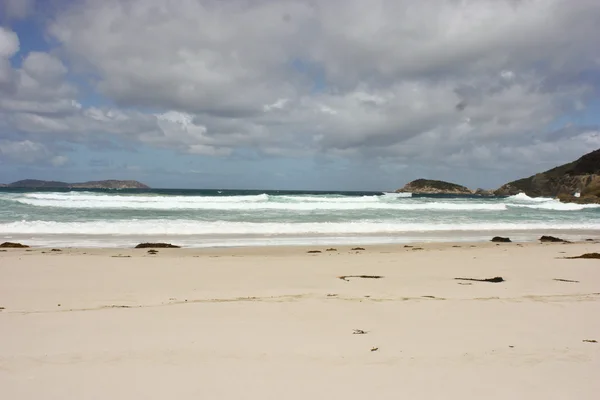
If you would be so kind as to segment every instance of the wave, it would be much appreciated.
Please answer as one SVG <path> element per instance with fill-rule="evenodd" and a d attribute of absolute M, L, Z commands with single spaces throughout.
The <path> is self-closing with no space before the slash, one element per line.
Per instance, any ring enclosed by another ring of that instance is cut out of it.
<path fill-rule="evenodd" d="M 268 201 L 270 196 L 266 194 L 252 195 L 226 196 L 169 196 L 157 194 L 125 195 L 109 195 L 102 193 L 80 192 L 68 192 L 64 193 L 30 193 L 26 194 L 17 200 L 30 199 L 56 201 L 79 202 L 83 203 L 88 202 L 100 202 L 113 200 L 121 202 L 144 203 L 161 202 L 168 201 L 186 203 L 211 202 L 221 202 L 225 203 L 238 202 L 242 203 Z"/>
<path fill-rule="evenodd" d="M 566 211 L 578 211 L 586 209 L 599 208 L 600 205 L 596 204 L 587 204 L 565 203 L 560 202 L 558 199 L 545 197 L 530 197 L 523 193 L 516 194 L 505 199 L 507 206 L 511 207 L 543 210 Z"/>
<path fill-rule="evenodd" d="M 402 193 L 398 193 L 392 192 L 394 193 L 386 192 L 385 192 L 381 195 L 385 198 L 389 199 L 408 198 L 412 197 L 412 193 L 406 193 L 408 192 Z"/>
<path fill-rule="evenodd" d="M 553 201 L 545 203 L 537 204 L 509 204 L 508 207 L 524 208 L 544 210 L 567 211 L 580 211 L 585 209 L 589 209 L 600 208 L 600 204 L 584 204 L 568 203 L 564 203 L 557 201 Z"/>
<path fill-rule="evenodd" d="M 148 210 L 224 210 L 228 211 L 275 210 L 307 211 L 328 210 L 365 210 L 370 209 L 408 211 L 430 210 L 435 211 L 502 211 L 507 209 L 505 204 L 437 203 L 395 204 L 391 203 L 349 202 L 314 202 L 296 203 L 274 202 L 221 202 L 217 201 L 209 202 L 178 201 L 171 199 L 162 199 L 158 201 L 148 201 L 140 202 L 122 201 L 118 199 L 103 199 L 96 201 L 77 202 L 60 200 L 19 199 L 20 203 L 34 206 L 76 209 L 125 209 Z"/>
<path fill-rule="evenodd" d="M 520 193 L 515 195 L 507 197 L 506 201 L 530 202 L 540 202 L 557 201 L 553 198 L 543 197 L 531 197 L 527 195 L 524 193 Z"/>
<path fill-rule="evenodd" d="M 23 204 L 38 207 L 46 207 L 76 209 L 112 209 L 135 210 L 217 210 L 234 211 L 271 210 L 307 211 L 328 210 L 366 210 L 370 209 L 383 210 L 414 211 L 427 210 L 436 211 L 501 211 L 506 210 L 506 205 L 499 203 L 479 203 L 462 201 L 456 202 L 436 202 L 428 201 L 422 202 L 401 201 L 408 194 L 400 193 L 389 193 L 369 196 L 313 195 L 282 196 L 265 194 L 238 196 L 175 196 L 153 195 L 110 195 L 85 192 L 69 192 L 67 193 L 30 193 L 10 200 Z"/>
<path fill-rule="evenodd" d="M 438 223 L 401 223 L 397 221 L 368 222 L 312 223 L 257 223 L 218 221 L 212 222 L 183 220 L 126 220 L 77 222 L 23 221 L 0 224 L 0 234 L 48 234 L 71 235 L 109 235 L 120 236 L 167 235 L 171 236 L 202 235 L 302 235 L 310 234 L 333 235 L 368 234 L 398 234 L 410 232 L 479 231 L 514 231 L 576 229 L 583 230 L 600 230 L 600 223 L 466 223 L 460 224 Z"/>

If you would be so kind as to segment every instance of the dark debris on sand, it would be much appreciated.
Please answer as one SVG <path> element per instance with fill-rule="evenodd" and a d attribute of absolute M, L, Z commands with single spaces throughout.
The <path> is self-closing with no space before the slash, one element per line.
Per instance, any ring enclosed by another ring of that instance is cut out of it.
<path fill-rule="evenodd" d="M 180 248 L 180 246 L 175 245 L 168 243 L 141 243 L 134 247 L 137 248 Z"/>
<path fill-rule="evenodd" d="M 552 236 L 548 236 L 544 235 L 545 236 L 541 236 L 539 240 L 542 242 L 565 243 L 570 243 L 569 241 L 556 237 Z"/>
<path fill-rule="evenodd" d="M 310 250 L 306 252 L 310 254 L 321 253 L 321 251 L 319 250 Z"/>
<path fill-rule="evenodd" d="M 24 245 L 20 243 L 9 242 L 5 242 L 1 244 L 0 243 L 0 248 L 29 248 L 29 246 L 28 245 Z"/>
<path fill-rule="evenodd" d="M 500 283 L 506 281 L 501 277 L 495 277 L 493 278 L 480 279 L 472 278 L 453 278 L 456 280 L 470 281 L 485 282 L 496 283 Z"/>
<path fill-rule="evenodd" d="M 567 257 L 564 258 L 568 259 L 600 259 L 600 253 L 586 253 L 579 256 Z"/>
<path fill-rule="evenodd" d="M 366 249 L 361 247 L 360 247 L 356 247 L 351 249 L 353 251 L 363 251 Z"/>
<path fill-rule="evenodd" d="M 349 278 L 354 278 L 373 279 L 379 279 L 383 278 L 383 276 L 373 275 L 349 275 L 345 276 L 338 276 L 338 280 L 339 279 L 346 281 L 349 281 L 348 277 Z"/>
<path fill-rule="evenodd" d="M 510 238 L 506 237 L 505 237 L 496 236 L 491 239 L 492 242 L 508 243 L 512 242 Z"/>
<path fill-rule="evenodd" d="M 578 283 L 580 282 L 576 280 L 572 280 L 557 278 L 552 279 L 555 281 L 563 282 L 574 283 Z"/>

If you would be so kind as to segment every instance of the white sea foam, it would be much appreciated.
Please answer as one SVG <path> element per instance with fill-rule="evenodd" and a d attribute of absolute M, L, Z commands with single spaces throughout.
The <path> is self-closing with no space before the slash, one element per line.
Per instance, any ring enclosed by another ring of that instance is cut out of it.
<path fill-rule="evenodd" d="M 412 193 L 396 193 L 384 192 L 382 196 L 387 199 L 410 198 L 411 196 L 412 198 Z"/>
<path fill-rule="evenodd" d="M 554 201 L 537 204 L 513 204 L 508 206 L 511 207 L 524 208 L 544 210 L 565 211 L 580 211 L 585 209 L 589 209 L 600 208 L 600 205 L 596 204 L 584 204 L 566 203 L 562 203 L 558 201 Z"/>
<path fill-rule="evenodd" d="M 67 192 L 63 193 L 29 193 L 22 196 L 19 201 L 28 200 L 39 200 L 58 201 L 70 203 L 99 203 L 109 201 L 113 201 L 121 203 L 161 203 L 165 202 L 182 203 L 195 203 L 210 202 L 235 203 L 260 202 L 269 200 L 269 195 L 265 194 L 253 195 L 229 196 L 171 196 L 152 194 L 130 195 L 119 195 L 99 193 L 81 192 Z"/>
<path fill-rule="evenodd" d="M 92 209 L 153 210 L 215 210 L 238 211 L 266 210 L 299 211 L 326 210 L 389 210 L 410 211 L 414 210 L 451 211 L 506 211 L 506 205 L 501 203 L 478 203 L 471 201 L 407 201 L 405 194 L 390 193 L 381 195 L 361 196 L 302 195 L 292 196 L 281 196 L 264 194 L 239 196 L 176 196 L 154 195 L 110 195 L 85 192 L 67 192 L 65 193 L 30 193 L 17 197 L 6 198 L 4 199 L 32 206 L 74 209 Z"/>
<path fill-rule="evenodd" d="M 506 201 L 531 202 L 542 202 L 555 201 L 555 199 L 546 197 L 532 197 L 528 196 L 524 193 L 520 193 L 506 198 Z"/>
<path fill-rule="evenodd" d="M 533 222 L 525 223 L 488 222 L 478 223 L 402 223 L 397 221 L 367 222 L 351 222 L 329 223 L 325 222 L 297 223 L 260 223 L 215 221 L 211 222 L 179 220 L 127 220 L 76 222 L 26 221 L 0 223 L 0 234 L 7 235 L 18 234 L 92 235 L 113 235 L 117 236 L 136 235 L 167 235 L 171 236 L 202 235 L 212 236 L 219 235 L 305 235 L 309 234 L 330 235 L 374 234 L 397 234 L 414 232 L 487 231 L 518 231 L 572 229 L 587 230 L 600 230 L 600 221 L 583 223 L 564 222 L 546 223 Z"/>
<path fill-rule="evenodd" d="M 599 208 L 600 205 L 594 204 L 589 204 L 561 203 L 558 199 L 545 197 L 538 197 L 532 198 L 523 193 L 516 194 L 505 199 L 506 204 L 510 207 L 536 209 L 543 210 L 566 211 L 578 211 L 586 209 Z"/>
<path fill-rule="evenodd" d="M 282 196 L 269 196 L 270 201 L 279 201 L 301 203 L 307 202 L 308 203 L 377 203 L 381 201 L 381 196 L 374 195 L 370 196 L 353 197 L 351 196 L 333 196 L 331 197 L 319 196 L 301 195 L 291 196 L 284 195 Z"/>
<path fill-rule="evenodd" d="M 106 209 L 151 210 L 225 210 L 229 211 L 274 210 L 306 211 L 321 210 L 365 210 L 369 209 L 411 211 L 415 210 L 450 211 L 501 211 L 506 210 L 506 204 L 485 204 L 438 202 L 416 203 L 400 203 L 361 201 L 332 201 L 328 199 L 324 201 L 286 202 L 252 200 L 248 201 L 222 201 L 216 198 L 207 199 L 189 198 L 177 198 L 161 197 L 133 199 L 124 199 L 117 196 L 108 196 L 101 198 L 87 199 L 83 201 L 79 199 L 42 199 L 22 198 L 17 202 L 34 206 L 76 209 Z"/>

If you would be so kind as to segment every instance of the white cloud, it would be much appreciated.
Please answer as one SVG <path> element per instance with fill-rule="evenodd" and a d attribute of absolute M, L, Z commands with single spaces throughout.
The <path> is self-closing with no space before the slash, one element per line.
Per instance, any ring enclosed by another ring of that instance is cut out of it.
<path fill-rule="evenodd" d="M 68 157 L 60 155 L 58 156 L 54 156 L 50 161 L 52 165 L 56 167 L 65 165 L 68 161 Z"/>
<path fill-rule="evenodd" d="M 45 135 L 76 143 L 121 139 L 193 154 L 227 156 L 239 149 L 251 149 L 263 154 L 290 157 L 325 156 L 382 160 L 381 163 L 456 165 L 483 165 L 493 162 L 535 163 L 560 145 L 565 147 L 564 158 L 597 142 L 582 130 L 562 130 L 550 127 L 557 119 L 582 111 L 599 90 L 597 80 L 584 78 L 599 73 L 600 48 L 595 44 L 600 8 L 596 0 L 480 0 L 425 2 L 406 0 L 343 1 L 278 0 L 216 2 L 184 0 L 169 5 L 161 0 L 84 0 L 67 4 L 50 20 L 49 33 L 61 46 L 49 52 L 30 52 L 16 69 L 8 61 L 19 48 L 18 38 L 6 29 L 0 31 L 0 85 L 13 85 L 0 100 L 1 123 L 32 140 L 43 141 Z M 78 90 L 70 81 L 66 65 L 115 104 L 111 107 L 85 107 L 78 103 Z"/>

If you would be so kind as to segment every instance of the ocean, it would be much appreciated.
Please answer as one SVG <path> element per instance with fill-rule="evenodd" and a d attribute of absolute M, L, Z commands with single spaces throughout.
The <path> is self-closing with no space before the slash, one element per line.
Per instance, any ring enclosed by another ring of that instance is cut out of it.
<path fill-rule="evenodd" d="M 143 190 L 44 190 L 0 188 L 0 241 L 14 241 L 36 246 L 88 247 L 131 247 L 140 242 L 163 241 L 187 247 L 261 246 L 270 245 L 316 245 L 480 241 L 488 241 L 494 235 L 505 235 L 516 241 L 533 241 L 542 234 L 561 235 L 566 239 L 579 240 L 600 235 L 600 205 L 565 204 L 549 198 L 531 198 L 522 194 L 510 197 L 492 197 L 437 195 L 419 195 L 373 192 L 345 192 L 151 189 Z"/>

